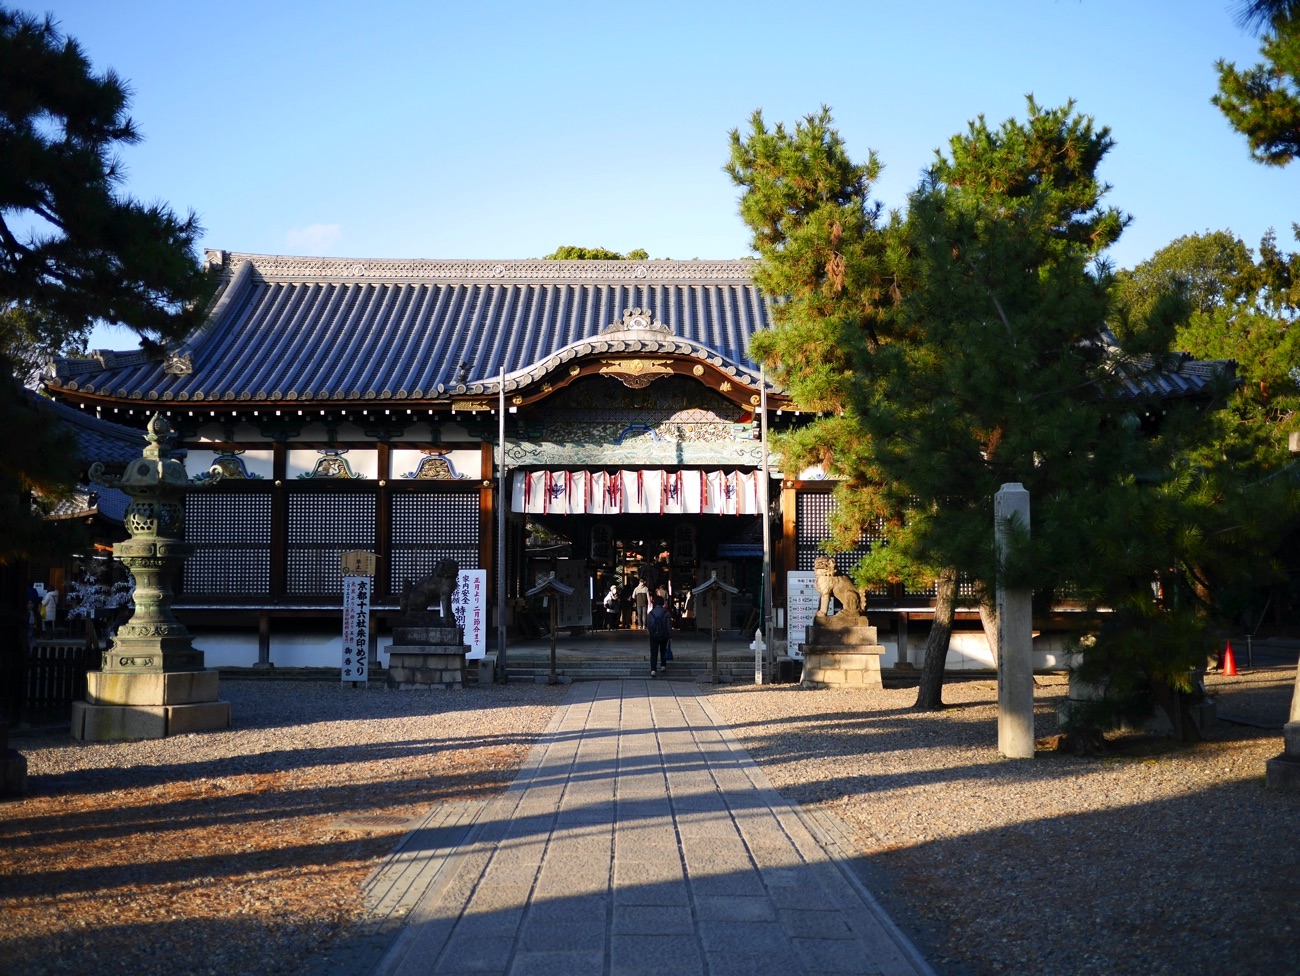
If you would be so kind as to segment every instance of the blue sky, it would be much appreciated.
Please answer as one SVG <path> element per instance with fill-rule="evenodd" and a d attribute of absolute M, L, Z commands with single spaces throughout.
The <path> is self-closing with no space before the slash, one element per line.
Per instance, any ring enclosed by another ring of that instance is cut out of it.
<path fill-rule="evenodd" d="M 1300 219 L 1300 163 L 1281 171 L 1252 163 L 1242 140 L 1210 104 L 1219 56 L 1246 65 L 1258 60 L 1258 40 L 1238 28 L 1226 0 L 1184 4 L 1165 0 L 1001 0 L 995 3 L 838 3 L 568 3 L 304 2 L 68 0 L 29 11 L 50 10 L 99 68 L 112 67 L 133 86 L 132 113 L 146 139 L 124 152 L 130 194 L 200 214 L 205 246 L 252 252 L 359 257 L 530 258 L 566 243 L 647 249 L 654 258 L 732 258 L 748 254 L 748 236 L 736 213 L 737 191 L 723 172 L 729 132 L 760 107 L 769 121 L 792 122 L 828 103 L 855 158 L 874 148 L 886 166 L 876 194 L 888 207 L 901 206 L 936 150 L 980 113 L 992 123 L 1023 112 L 1026 92 L 1050 106 L 1075 98 L 1078 109 L 1111 129 L 1116 144 L 1103 167 L 1113 203 L 1134 217 L 1110 258 L 1129 267 L 1180 235 L 1229 227 L 1253 247 L 1270 226 L 1291 247 L 1290 223 Z M 91 346 L 129 347 L 130 334 L 100 329 Z"/>

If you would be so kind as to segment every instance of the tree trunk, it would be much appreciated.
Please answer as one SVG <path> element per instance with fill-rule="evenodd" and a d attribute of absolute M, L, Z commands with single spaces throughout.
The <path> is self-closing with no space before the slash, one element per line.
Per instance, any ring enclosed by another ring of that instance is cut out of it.
<path fill-rule="evenodd" d="M 950 567 L 942 570 L 936 582 L 936 600 L 934 617 L 926 645 L 923 666 L 914 711 L 934 711 L 943 708 L 942 688 L 955 611 L 957 584 L 956 570 Z"/>
<path fill-rule="evenodd" d="M 987 588 L 980 586 L 977 590 L 980 618 L 984 633 L 995 668 L 1000 668 L 998 645 L 998 633 L 999 621 L 995 594 L 990 592 Z"/>

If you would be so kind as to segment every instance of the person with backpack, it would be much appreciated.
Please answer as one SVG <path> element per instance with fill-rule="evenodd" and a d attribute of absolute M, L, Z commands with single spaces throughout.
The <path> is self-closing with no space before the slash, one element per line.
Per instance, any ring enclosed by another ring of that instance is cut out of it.
<path fill-rule="evenodd" d="M 660 669 L 666 667 L 666 651 L 671 635 L 671 616 L 664 606 L 663 598 L 656 594 L 653 598 L 653 606 L 647 615 L 646 624 L 650 641 L 650 676 L 655 677 Z"/>

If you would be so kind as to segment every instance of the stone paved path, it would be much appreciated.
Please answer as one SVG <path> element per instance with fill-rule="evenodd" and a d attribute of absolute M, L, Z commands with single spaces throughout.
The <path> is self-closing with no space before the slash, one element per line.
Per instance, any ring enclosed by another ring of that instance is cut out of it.
<path fill-rule="evenodd" d="M 374 972 L 378 976 L 493 974 L 516 976 L 642 976 L 844 974 L 931 976 L 933 971 L 833 853 L 835 843 L 781 797 L 713 714 L 693 683 L 625 680 L 574 684 L 565 703 L 510 789 L 483 811 L 413 909 Z"/>

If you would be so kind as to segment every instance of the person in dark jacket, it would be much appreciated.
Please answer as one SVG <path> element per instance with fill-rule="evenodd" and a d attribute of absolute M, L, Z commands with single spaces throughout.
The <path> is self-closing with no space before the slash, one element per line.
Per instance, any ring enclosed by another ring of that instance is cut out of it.
<path fill-rule="evenodd" d="M 650 642 L 650 677 L 657 677 L 657 672 L 666 666 L 665 652 L 671 636 L 671 617 L 664 605 L 663 598 L 655 594 L 653 598 L 653 606 L 647 616 L 646 624 Z"/>

